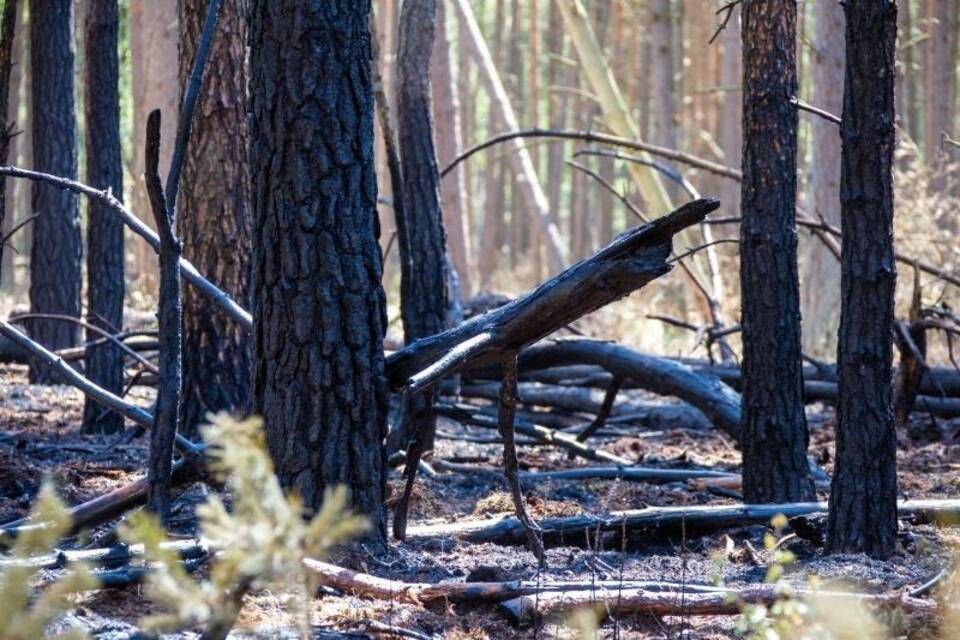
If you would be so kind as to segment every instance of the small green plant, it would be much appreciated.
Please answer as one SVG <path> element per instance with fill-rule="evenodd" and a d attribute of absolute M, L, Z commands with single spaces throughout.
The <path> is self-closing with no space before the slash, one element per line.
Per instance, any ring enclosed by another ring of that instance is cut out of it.
<path fill-rule="evenodd" d="M 297 496 L 285 494 L 276 478 L 271 459 L 266 450 L 261 418 L 239 421 L 224 413 L 207 416 L 211 423 L 201 431 L 209 447 L 210 471 L 226 485 L 233 499 L 232 512 L 217 496 L 211 496 L 197 511 L 203 539 L 216 553 L 208 581 L 194 581 L 178 561 L 176 553 L 164 547 L 166 537 L 157 520 L 144 514 L 137 515 L 123 533 L 125 541 L 144 544 L 145 561 L 154 568 L 147 576 L 148 595 L 168 612 L 142 620 L 144 628 L 155 631 L 169 631 L 204 625 L 207 638 L 225 637 L 239 613 L 243 597 L 250 589 L 273 583 L 294 584 L 300 588 L 301 632 L 309 637 L 311 595 L 315 587 L 311 574 L 303 567 L 303 560 L 324 555 L 333 546 L 356 536 L 367 528 L 367 519 L 349 513 L 347 491 L 342 486 L 328 493 L 320 511 L 309 520 L 305 519 L 303 503 Z"/>
<path fill-rule="evenodd" d="M 36 596 L 31 584 L 39 568 L 28 561 L 31 556 L 51 553 L 61 537 L 69 531 L 71 522 L 66 505 L 59 499 L 50 481 L 45 481 L 31 512 L 31 521 L 46 524 L 46 526 L 25 529 L 13 542 L 12 557 L 6 560 L 6 567 L 0 567 L 0 634 L 0 640 L 34 640 L 45 637 L 49 624 L 71 608 L 70 595 L 97 588 L 97 580 L 83 564 L 74 564 L 63 578 L 48 586 Z M 79 640 L 89 637 L 80 630 L 52 636 L 61 640 Z"/>
<path fill-rule="evenodd" d="M 781 548 L 783 541 L 782 534 L 788 523 L 785 515 L 779 514 L 771 520 L 772 530 L 764 534 L 764 547 L 772 556 L 772 561 L 767 570 L 765 581 L 775 585 L 781 596 L 769 606 L 761 604 L 744 604 L 743 615 L 738 622 L 738 632 L 745 637 L 760 640 L 881 640 L 889 636 L 884 626 L 876 620 L 863 604 L 851 599 L 840 602 L 835 598 L 817 594 L 821 581 L 814 575 L 808 580 L 813 594 L 798 599 L 783 578 L 786 568 L 796 561 L 796 556 L 790 551 Z"/>

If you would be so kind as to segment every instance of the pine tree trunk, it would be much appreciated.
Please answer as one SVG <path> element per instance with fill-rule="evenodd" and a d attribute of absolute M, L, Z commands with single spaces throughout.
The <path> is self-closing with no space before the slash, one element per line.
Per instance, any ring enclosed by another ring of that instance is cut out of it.
<path fill-rule="evenodd" d="M 927 164 L 933 171 L 930 188 L 933 193 L 942 192 L 947 185 L 947 166 L 952 154 L 947 146 L 942 144 L 942 137 L 944 133 L 952 136 L 952 127 L 955 109 L 951 101 L 952 87 L 955 83 L 957 60 L 952 54 L 951 33 L 954 28 L 952 3 L 941 0 L 926 0 L 929 36 L 926 43 L 925 91 L 926 109 L 924 144 L 924 153 Z"/>
<path fill-rule="evenodd" d="M 654 130 L 653 143 L 670 148 L 677 148 L 676 97 L 674 77 L 675 73 L 673 61 L 674 57 L 673 49 L 674 43 L 672 6 L 671 0 L 652 0 L 650 4 L 651 30 L 650 35 L 653 58 L 653 63 L 650 68 L 652 86 L 653 116 Z"/>
<path fill-rule="evenodd" d="M 374 539 L 386 541 L 384 502 L 386 472 L 383 439 L 386 434 L 386 392 L 382 343 L 386 324 L 385 296 L 380 281 L 382 270 L 376 202 L 376 180 L 373 153 L 374 98 L 370 65 L 369 0 L 326 0 L 311 6 L 299 0 L 257 0 L 251 21 L 252 167 L 254 190 L 254 410 L 265 417 L 268 446 L 281 482 L 299 493 L 309 510 L 320 506 L 325 489 L 342 483 L 348 487 L 355 510 L 370 517 Z"/>
<path fill-rule="evenodd" d="M 744 499 L 751 503 L 804 501 L 815 497 L 806 456 L 808 437 L 803 404 L 796 230 L 795 225 L 797 131 L 797 111 L 790 101 L 797 89 L 795 46 L 797 9 L 794 0 L 748 0 L 743 6 L 743 181 L 741 242 L 741 278 L 743 345 L 742 443 Z"/>
<path fill-rule="evenodd" d="M 431 68 L 431 85 L 433 92 L 433 118 L 437 149 L 437 160 L 441 168 L 450 164 L 463 148 L 463 141 L 459 98 L 452 70 L 450 43 L 447 33 L 447 0 L 437 0 L 436 29 Z M 464 166 L 458 166 L 441 181 L 441 201 L 448 246 L 453 263 L 457 270 L 463 295 L 470 296 L 474 267 L 470 241 L 469 203 L 464 170 Z"/>
<path fill-rule="evenodd" d="M 120 129 L 118 40 L 119 34 L 119 12 L 117 0 L 88 0 L 84 28 L 85 71 L 86 182 L 100 189 L 110 188 L 117 198 L 123 198 L 123 184 Z M 102 202 L 90 201 L 87 215 L 87 321 L 112 333 L 122 329 L 125 287 L 124 260 L 124 226 L 122 220 Z M 117 395 L 123 392 L 124 354 L 116 345 L 108 344 L 87 348 L 85 357 L 86 375 L 92 382 Z M 86 398 L 82 427 L 85 433 L 111 433 L 123 429 L 123 417 Z M 88 330 L 87 341 L 92 342 L 102 336 Z"/>
<path fill-rule="evenodd" d="M 740 34 L 740 6 L 733 8 L 734 13 L 719 39 L 721 47 L 720 82 L 722 93 L 722 103 L 719 121 L 719 142 L 724 154 L 724 164 L 731 167 L 738 167 L 741 163 L 741 150 L 743 142 L 741 105 L 742 101 L 742 50 Z M 740 184 L 728 179 L 721 179 L 719 192 L 722 210 L 725 214 L 734 215 L 740 210 Z M 727 0 L 718 0 L 719 5 L 725 5 Z"/>
<path fill-rule="evenodd" d="M 838 352 L 839 396 L 837 415 L 836 458 L 830 497 L 827 544 L 829 551 L 886 557 L 895 552 L 897 523 L 896 437 L 891 395 L 893 315 L 896 278 L 893 241 L 893 206 L 892 165 L 895 142 L 895 107 L 894 102 L 896 23 L 896 4 L 891 0 L 853 0 L 846 4 L 846 72 L 841 132 L 842 144 L 841 204 L 842 208 L 842 305 Z"/>
<path fill-rule="evenodd" d="M 806 243 L 804 252 L 805 264 L 802 293 L 803 297 L 804 337 L 805 351 L 816 357 L 825 357 L 835 352 L 836 327 L 839 317 L 840 295 L 840 266 L 835 257 L 821 241 Z M 842 94 L 844 67 L 844 19 L 842 6 L 838 3 L 829 2 L 817 7 L 813 62 L 813 104 L 831 113 L 839 114 L 842 108 Z M 814 117 L 810 120 L 811 140 L 811 156 L 809 180 L 811 212 L 816 219 L 822 219 L 835 226 L 840 224 L 839 182 L 840 178 L 840 138 L 837 125 L 822 118 Z"/>
<path fill-rule="evenodd" d="M 251 209 L 246 52 L 249 3 L 245 0 L 225 0 L 220 8 L 217 29 L 205 67 L 203 88 L 198 100 L 177 203 L 179 233 L 185 257 L 217 285 L 248 309 L 250 300 Z M 183 397 L 180 427 L 183 433 L 194 435 L 208 412 L 229 411 L 242 415 L 250 412 L 251 338 L 239 325 L 217 309 L 210 299 L 191 287 L 184 288 L 183 325 Z M 182 96 L 188 82 L 210 0 L 179 0 L 180 83 Z"/>
<path fill-rule="evenodd" d="M 506 241 L 506 206 L 505 187 L 506 163 L 503 159 L 488 157 L 486 161 L 487 174 L 484 189 L 483 230 L 481 240 L 481 252 L 478 266 L 480 271 L 481 287 L 485 289 L 491 285 L 491 279 Z M 501 69 L 504 56 L 503 38 L 505 37 L 506 21 L 505 0 L 495 0 L 494 11 L 494 30 L 492 39 L 491 62 L 496 69 Z M 494 109 L 488 108 L 487 135 L 493 135 L 502 129 L 502 123 Z M 462 14 L 457 14 L 461 25 L 467 25 L 467 20 Z M 461 39 L 465 36 L 469 37 L 469 29 L 461 29 Z M 465 42 L 461 42 L 461 47 L 470 46 Z"/>
<path fill-rule="evenodd" d="M 144 145 L 144 134 L 148 112 L 158 107 L 163 113 L 159 162 L 164 172 L 169 165 L 174 143 L 178 109 L 178 63 L 177 30 L 174 26 L 177 21 L 177 0 L 128 0 L 128 24 L 130 43 L 131 89 L 133 104 L 133 113 L 130 143 L 133 149 L 142 150 Z M 131 177 L 134 185 L 130 192 L 130 206 L 149 227 L 155 228 L 143 177 L 144 167 L 143 153 L 133 153 Z M 133 272 L 138 285 L 149 290 L 155 290 L 158 284 L 158 259 L 153 250 L 143 242 L 133 244 L 136 257 L 136 268 Z"/>
<path fill-rule="evenodd" d="M 74 90 L 74 57 L 72 23 L 72 0 L 31 0 L 30 19 L 34 164 L 36 170 L 71 179 L 77 179 L 77 141 Z M 32 210 L 42 214 L 34 222 L 31 262 L 30 304 L 32 313 L 61 314 L 80 318 L 82 244 L 77 199 L 74 194 L 51 185 L 33 183 Z M 76 324 L 55 320 L 32 320 L 28 327 L 32 338 L 51 350 L 76 346 L 79 334 Z M 31 383 L 50 383 L 54 379 L 45 368 L 31 364 L 29 376 Z"/>

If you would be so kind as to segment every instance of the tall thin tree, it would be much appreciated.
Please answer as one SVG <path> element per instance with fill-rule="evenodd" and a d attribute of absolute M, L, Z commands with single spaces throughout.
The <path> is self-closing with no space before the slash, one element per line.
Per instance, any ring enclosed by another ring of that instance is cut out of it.
<path fill-rule="evenodd" d="M 254 410 L 266 418 L 268 446 L 282 484 L 297 490 L 310 510 L 320 506 L 326 489 L 341 483 L 349 488 L 355 509 L 371 518 L 375 537 L 386 539 L 384 500 L 386 472 L 383 442 L 386 425 L 386 393 L 382 344 L 386 323 L 386 301 L 380 282 L 382 268 L 373 149 L 374 110 L 368 0 L 326 0 L 310 3 L 299 0 L 256 0 L 251 18 L 252 170 L 254 189 Z"/>
<path fill-rule="evenodd" d="M 861 552 L 885 558 L 895 551 L 897 523 L 896 437 L 891 395 L 893 315 L 896 278 L 893 238 L 893 199 L 892 166 L 895 143 L 895 62 L 897 10 L 894 0 L 851 0 L 846 3 L 846 68 L 841 132 L 842 140 L 841 198 L 842 214 L 842 302 L 838 352 L 839 392 L 835 470 L 832 483 L 828 523 L 828 550 L 835 552 Z"/>
<path fill-rule="evenodd" d="M 397 104 L 398 140 L 403 181 L 403 207 L 398 209 L 397 224 L 401 265 L 401 314 L 406 343 L 441 332 L 444 328 L 448 302 L 445 264 L 446 250 L 439 189 L 440 181 L 433 136 L 433 127 L 429 72 L 436 25 L 436 0 L 404 0 L 400 13 L 397 64 L 398 97 Z M 420 456 L 432 446 L 436 418 L 433 405 L 436 392 L 432 389 L 406 397 L 406 419 L 414 441 L 408 452 L 405 474 L 407 478 L 406 498 L 412 488 Z M 403 538 L 407 503 L 405 499 L 399 502 L 394 525 L 394 535 Z"/>
<path fill-rule="evenodd" d="M 220 8 L 217 29 L 205 66 L 204 90 L 199 97 L 177 203 L 179 232 L 185 257 L 242 305 L 249 308 L 251 234 L 249 145 L 246 49 L 249 4 L 248 0 L 226 0 Z M 184 288 L 183 399 L 180 430 L 192 435 L 208 412 L 224 410 L 246 413 L 249 409 L 251 367 L 249 334 L 222 313 L 210 299 L 190 287 Z M 186 89 L 210 0 L 179 0 L 180 93 Z"/>
<path fill-rule="evenodd" d="M 118 198 L 122 198 L 123 190 L 121 155 L 118 37 L 119 31 L 119 12 L 117 0 L 88 0 L 84 26 L 85 81 L 86 159 L 86 180 L 98 188 L 109 188 Z M 87 223 L 87 319 L 90 324 L 111 332 L 117 332 L 122 328 L 124 295 L 125 291 L 123 223 L 104 203 L 95 200 L 90 202 Z M 85 360 L 87 377 L 105 389 L 119 395 L 123 387 L 123 352 L 111 342 L 97 344 L 98 334 L 88 329 Z M 116 432 L 123 428 L 122 415 L 109 411 L 87 398 L 84 407 L 83 432 Z"/>
<path fill-rule="evenodd" d="M 743 169 L 741 244 L 741 278 L 743 345 L 742 433 L 744 496 L 749 503 L 784 502 L 810 499 L 814 494 L 806 456 L 808 437 L 803 400 L 797 247 L 795 221 L 797 133 L 797 113 L 790 100 L 798 91 L 795 52 L 797 7 L 794 0 L 746 0 L 742 13 L 743 63 Z"/>
<path fill-rule="evenodd" d="M 73 0 L 30 0 L 30 29 L 33 147 L 34 166 L 36 170 L 71 179 L 77 179 L 77 140 L 74 89 L 74 57 L 72 23 Z M 80 317 L 82 243 L 76 194 L 47 184 L 34 183 L 32 187 L 32 210 L 40 216 L 34 221 L 30 265 L 31 277 L 29 293 L 31 312 Z M 79 334 L 76 324 L 57 320 L 31 320 L 29 328 L 32 337 L 49 349 L 54 350 L 77 345 Z M 29 378 L 32 383 L 49 383 L 52 379 L 45 368 L 31 365 Z"/>

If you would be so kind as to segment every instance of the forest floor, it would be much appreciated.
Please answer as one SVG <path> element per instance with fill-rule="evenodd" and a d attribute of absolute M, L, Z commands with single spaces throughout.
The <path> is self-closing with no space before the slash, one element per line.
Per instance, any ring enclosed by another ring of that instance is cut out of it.
<path fill-rule="evenodd" d="M 764 581 L 772 555 L 762 544 L 766 526 L 751 526 L 688 539 L 635 541 L 614 548 L 556 547 L 548 549 L 548 569 L 540 572 L 532 555 L 523 548 L 441 540 L 395 543 L 384 553 L 356 546 L 330 560 L 381 577 L 414 582 L 527 579 L 582 580 L 657 580 L 704 584 L 722 583 L 732 588 Z M 74 505 L 135 479 L 144 468 L 147 448 L 145 437 L 114 445 L 116 437 L 86 436 L 79 433 L 83 399 L 74 388 L 26 385 L 25 366 L 0 366 L 0 523 L 25 516 L 44 476 L 53 476 L 65 501 Z M 562 620 L 518 631 L 492 604 L 420 606 L 341 595 L 324 595 L 315 601 L 314 624 L 333 630 L 358 632 L 355 637 L 400 637 L 369 628 L 372 621 L 422 634 L 414 637 L 478 639 L 575 637 Z M 838 583 L 872 594 L 920 586 L 946 564 L 959 537 L 952 530 L 902 522 L 900 536 L 902 552 L 885 563 L 860 556 L 825 556 L 815 543 L 795 536 L 782 545 L 798 558 L 786 568 L 786 580 L 800 585 L 817 575 L 827 587 Z M 694 483 L 655 484 L 605 480 L 546 482 L 524 487 L 528 506 L 534 517 L 605 512 L 654 506 L 736 503 L 736 494 L 717 495 Z M 898 455 L 900 490 L 903 498 L 955 498 L 960 487 L 960 421 L 932 423 L 920 415 L 901 435 Z M 624 433 L 594 440 L 598 446 L 646 466 L 737 470 L 739 454 L 729 439 L 716 430 L 675 429 L 656 431 L 617 425 Z M 503 481 L 495 474 L 440 472 L 434 477 L 419 477 L 411 507 L 411 524 L 443 523 L 512 514 L 512 506 Z M 141 617 L 156 610 L 137 585 L 99 591 L 80 597 L 70 623 L 87 627 L 98 638 L 118 637 Z M 598 638 L 738 638 L 738 617 L 633 617 L 603 622 Z M 496 442 L 463 441 L 490 439 L 494 432 L 441 420 L 434 459 L 498 470 L 502 447 Z M 237 626 L 237 637 L 284 637 L 281 630 L 295 626 L 287 592 L 264 591 L 248 596 Z M 833 414 L 827 406 L 808 407 L 812 434 L 811 452 L 824 470 L 833 471 Z M 520 442 L 521 469 L 554 470 L 586 465 L 586 461 L 569 459 L 565 450 Z M 172 512 L 172 529 L 184 538 L 195 534 L 194 509 L 208 489 L 198 484 L 179 497 Z M 898 636 L 934 637 L 929 621 L 901 620 Z M 147 406 L 153 391 L 135 387 L 132 399 Z M 394 497 L 401 487 L 398 470 L 392 471 L 390 483 Z"/>

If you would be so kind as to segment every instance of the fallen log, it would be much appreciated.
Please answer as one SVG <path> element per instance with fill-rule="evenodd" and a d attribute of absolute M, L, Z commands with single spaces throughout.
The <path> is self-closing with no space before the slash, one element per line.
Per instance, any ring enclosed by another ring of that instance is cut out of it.
<path fill-rule="evenodd" d="M 721 479 L 739 481 L 739 474 L 706 469 L 682 469 L 612 466 L 614 467 L 585 467 L 555 471 L 519 472 L 519 480 L 533 483 L 547 481 L 604 479 L 654 483 L 659 482 L 667 483 L 697 479 Z M 488 475 L 499 474 L 498 470 L 470 465 L 453 463 L 442 460 L 434 460 L 435 469 L 465 474 Z"/>
<path fill-rule="evenodd" d="M 500 603 L 500 609 L 515 626 L 524 626 L 586 608 L 595 612 L 599 620 L 612 616 L 628 615 L 673 616 L 740 615 L 745 606 L 759 604 L 768 606 L 787 597 L 794 598 L 814 597 L 834 602 L 839 606 L 857 604 L 912 613 L 934 613 L 937 608 L 935 601 L 915 598 L 898 592 L 886 594 L 864 594 L 837 591 L 815 590 L 806 588 L 785 592 L 778 584 L 760 584 L 714 591 L 696 591 L 682 585 L 675 589 L 654 590 L 642 588 L 585 589 L 578 591 L 550 592 L 522 596 Z"/>
<path fill-rule="evenodd" d="M 64 568 L 73 563 L 83 562 L 89 565 L 104 567 L 117 567 L 127 565 L 131 560 L 142 558 L 144 554 L 144 545 L 140 544 L 129 545 L 117 544 L 109 547 L 73 550 L 56 550 L 51 553 L 25 558 L 8 558 L 0 559 L 0 569 L 15 567 L 26 567 L 36 569 L 57 569 Z M 175 551 L 181 560 L 190 560 L 206 557 L 210 551 L 208 544 L 199 539 L 191 539 L 164 542 L 161 546 L 166 550 Z"/>
<path fill-rule="evenodd" d="M 146 504 L 148 488 L 147 478 L 143 477 L 88 501 L 67 509 L 72 522 L 68 535 L 73 535 L 81 531 L 98 526 L 119 517 L 128 511 Z M 204 476 L 200 467 L 191 457 L 183 457 L 173 464 L 171 475 L 171 487 L 178 487 L 201 480 Z M 12 538 L 29 529 L 45 527 L 47 523 L 32 523 L 26 517 L 3 525 L 0 529 L 0 538 Z"/>
<path fill-rule="evenodd" d="M 520 356 L 520 366 L 545 368 L 553 365 L 574 362 L 599 366 L 615 379 L 634 381 L 640 387 L 661 395 L 674 396 L 697 408 L 720 428 L 739 441 L 740 431 L 740 396 L 715 377 L 698 372 L 676 361 L 644 354 L 612 343 L 578 339 L 574 340 L 559 340 L 526 349 Z"/>
<path fill-rule="evenodd" d="M 626 232 L 596 254 L 572 266 L 527 294 L 505 305 L 471 319 L 445 332 L 415 341 L 403 349 L 387 356 L 386 363 L 388 380 L 393 389 L 418 390 L 434 384 L 444 377 L 466 369 L 496 363 L 582 317 L 638 289 L 672 269 L 667 260 L 672 250 L 672 237 L 681 230 L 700 222 L 720 204 L 714 199 L 701 199 L 689 203 L 650 224 Z"/>
<path fill-rule="evenodd" d="M 412 583 L 393 580 L 351 570 L 346 568 L 312 559 L 305 559 L 304 564 L 312 573 L 320 585 L 360 596 L 420 605 L 433 602 L 496 602 L 519 597 L 556 592 L 580 591 L 593 588 L 614 590 L 618 587 L 649 590 L 662 589 L 677 589 L 683 586 L 678 583 L 651 581 L 645 580 L 553 582 L 546 580 L 517 580 L 498 582 L 464 582 Z M 687 584 L 690 592 L 727 593 L 726 589 L 708 585 Z"/>
<path fill-rule="evenodd" d="M 595 397 L 588 388 L 553 385 L 547 386 L 534 383 L 521 383 L 519 387 L 519 400 L 523 405 L 532 406 L 551 407 L 568 411 L 597 415 L 604 408 L 601 399 Z M 711 425 L 710 421 L 697 409 L 686 404 L 668 404 L 658 405 L 625 401 L 613 407 L 611 416 L 620 417 L 631 415 L 647 426 L 660 428 L 681 427 L 696 429 L 708 429 Z M 496 383 L 468 383 L 461 386 L 461 396 L 471 398 L 496 399 L 498 392 Z M 524 417 L 530 422 L 538 422 L 528 415 Z M 524 415 L 518 412 L 518 418 Z"/>
<path fill-rule="evenodd" d="M 594 448 L 578 440 L 573 436 L 520 420 L 514 420 L 514 430 L 518 433 L 530 437 L 544 444 L 554 445 L 567 450 L 585 459 L 608 462 L 616 465 L 629 466 L 633 463 L 624 458 L 602 450 Z M 475 412 L 475 407 L 468 405 L 456 405 L 445 403 L 438 403 L 437 408 L 438 415 L 442 415 L 462 422 L 493 429 L 497 429 L 499 424 L 496 418 Z"/>
<path fill-rule="evenodd" d="M 634 535 L 642 534 L 645 541 L 653 539 L 668 539 L 675 535 L 694 536 L 729 528 L 769 523 L 774 516 L 782 514 L 789 518 L 827 512 L 827 502 L 809 502 L 765 505 L 717 505 L 674 507 L 650 507 L 643 509 L 614 512 L 604 515 L 583 514 L 574 516 L 548 518 L 538 521 L 545 543 L 561 546 L 565 544 L 580 545 L 602 533 L 621 532 Z M 452 537 L 473 543 L 489 542 L 504 545 L 522 544 L 524 540 L 523 528 L 515 518 L 504 517 L 495 519 L 471 520 L 445 524 L 411 527 L 408 536 L 413 539 L 446 538 Z M 899 517 L 912 519 L 915 523 L 951 526 L 960 525 L 960 500 L 918 500 L 899 502 Z"/>

